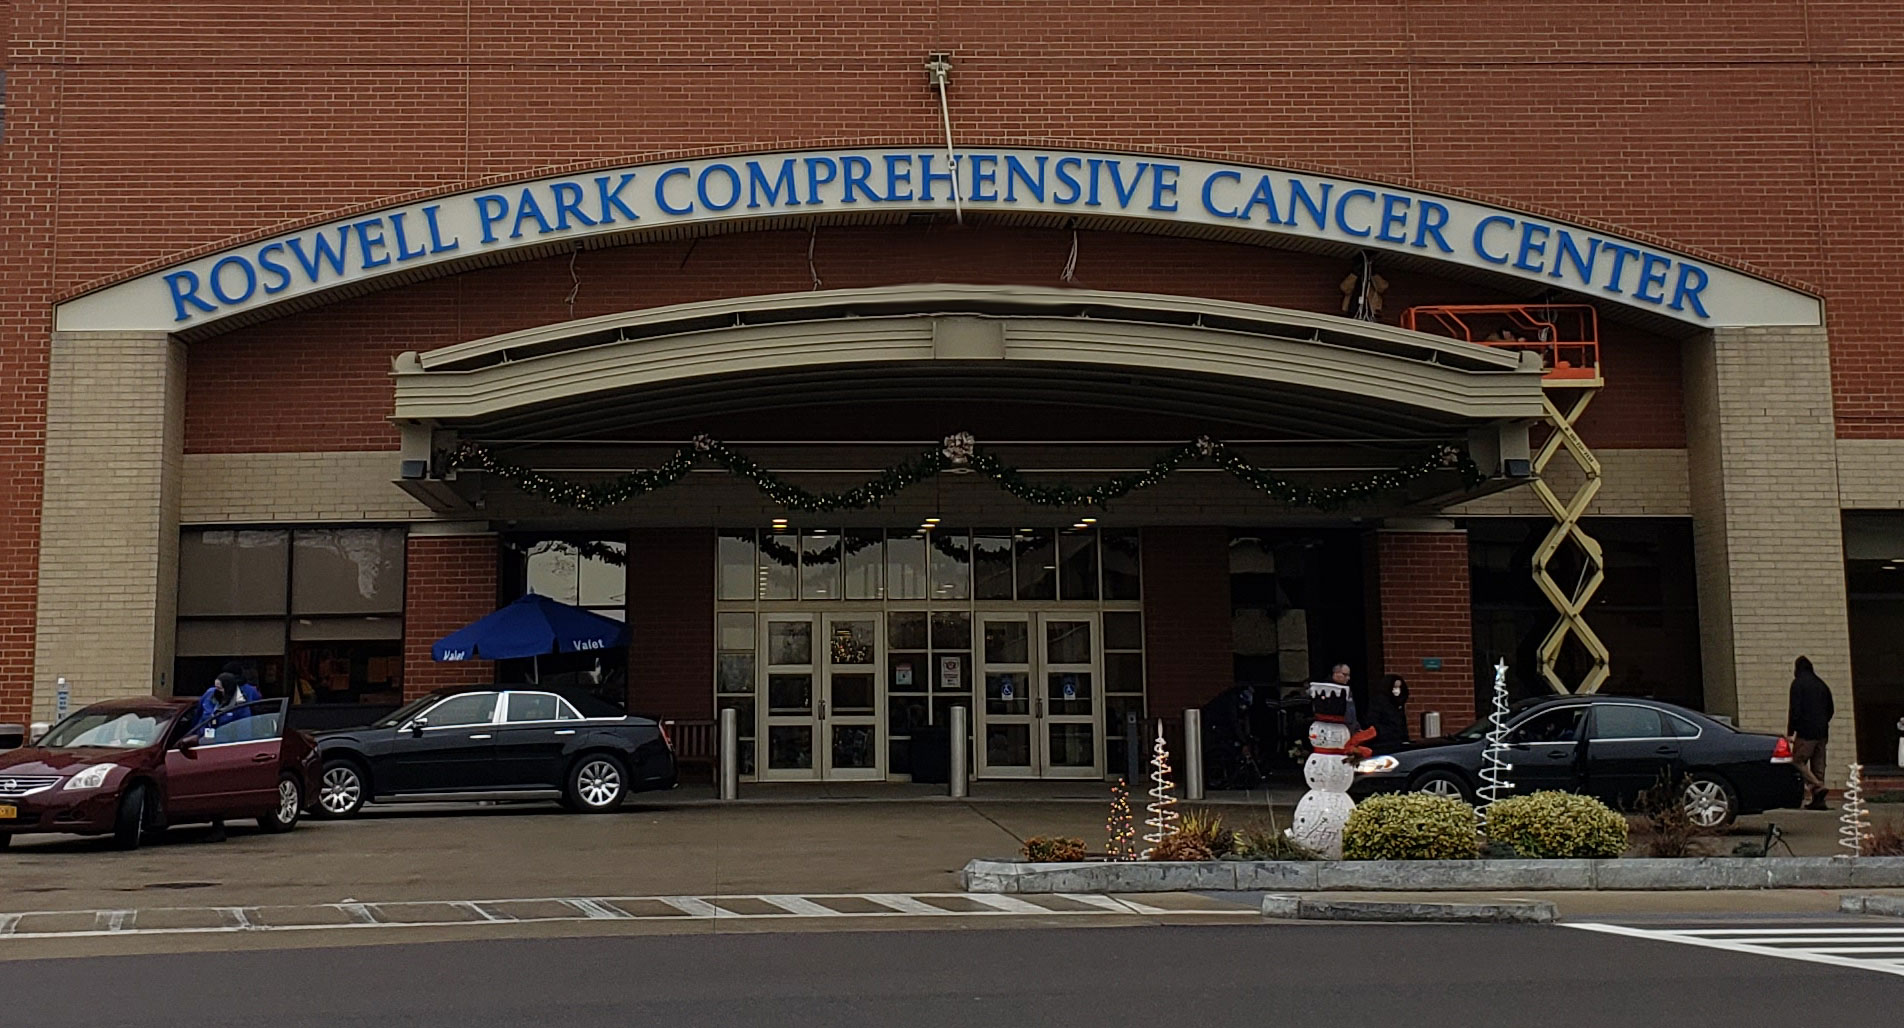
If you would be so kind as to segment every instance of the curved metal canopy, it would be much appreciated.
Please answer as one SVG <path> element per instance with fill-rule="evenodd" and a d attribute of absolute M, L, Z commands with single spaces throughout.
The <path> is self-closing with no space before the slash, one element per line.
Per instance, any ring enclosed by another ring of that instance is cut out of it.
<path fill-rule="evenodd" d="M 1329 315 L 1189 297 L 1021 287 L 921 285 L 745 297 L 630 312 L 521 331 L 397 358 L 395 421 L 453 428 L 466 437 L 600 437 L 717 413 L 913 399 L 975 404 L 1045 403 L 1111 412 L 1141 410 L 1255 426 L 1288 437 L 1444 438 L 1479 424 L 1540 417 L 1541 369 L 1522 355 Z"/>

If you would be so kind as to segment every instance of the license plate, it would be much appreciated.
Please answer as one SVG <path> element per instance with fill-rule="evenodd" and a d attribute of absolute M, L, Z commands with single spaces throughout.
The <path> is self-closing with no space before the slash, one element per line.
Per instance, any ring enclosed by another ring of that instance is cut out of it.
<path fill-rule="evenodd" d="M 10 805 L 0 805 L 0 819 L 14 819 L 18 817 L 18 807 Z"/>

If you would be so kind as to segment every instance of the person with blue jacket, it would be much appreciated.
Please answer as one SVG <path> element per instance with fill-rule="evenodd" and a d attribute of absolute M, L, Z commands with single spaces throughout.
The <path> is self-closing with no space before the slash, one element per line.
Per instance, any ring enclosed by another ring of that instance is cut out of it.
<path fill-rule="evenodd" d="M 216 677 L 212 686 L 201 695 L 197 709 L 194 730 L 202 729 L 223 708 L 260 699 L 260 694 L 255 687 L 245 682 L 239 674 L 226 671 Z"/>

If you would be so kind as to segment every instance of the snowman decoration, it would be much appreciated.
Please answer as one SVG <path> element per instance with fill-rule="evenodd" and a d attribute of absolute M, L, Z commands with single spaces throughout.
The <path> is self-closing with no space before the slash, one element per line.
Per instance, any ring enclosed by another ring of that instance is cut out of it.
<path fill-rule="evenodd" d="M 1313 683 L 1308 687 L 1315 718 L 1307 732 L 1313 749 L 1305 762 L 1304 776 L 1309 789 L 1296 808 L 1293 825 L 1285 834 L 1294 842 L 1329 859 L 1341 859 L 1343 829 L 1355 805 L 1348 793 L 1354 779 L 1354 761 L 1369 754 L 1359 744 L 1374 736 L 1373 728 L 1353 733 L 1346 722 L 1349 699 L 1348 687 L 1333 683 Z"/>

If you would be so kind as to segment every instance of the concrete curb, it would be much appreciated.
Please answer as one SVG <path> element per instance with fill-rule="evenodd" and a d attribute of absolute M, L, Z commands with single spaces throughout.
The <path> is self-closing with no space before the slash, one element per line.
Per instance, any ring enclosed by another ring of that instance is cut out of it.
<path fill-rule="evenodd" d="M 1629 858 L 1601 860 L 1313 861 L 1102 862 L 1034 863 L 1004 860 L 972 860 L 961 872 L 962 888 L 975 893 L 1129 893 L 1183 891 L 1343 892 L 1549 890 L 1691 891 L 1796 888 L 1904 888 L 1904 857 L 1708 858 Z"/>
<path fill-rule="evenodd" d="M 1840 898 L 1840 911 L 1845 913 L 1904 917 L 1904 896 L 1878 895 L 1848 895 Z"/>
<path fill-rule="evenodd" d="M 1264 896 L 1261 913 L 1267 918 L 1295 920 L 1410 922 L 1551 924 L 1557 917 L 1556 905 L 1543 901 L 1517 901 L 1462 903 L 1341 900 L 1323 896 L 1272 895 Z"/>

